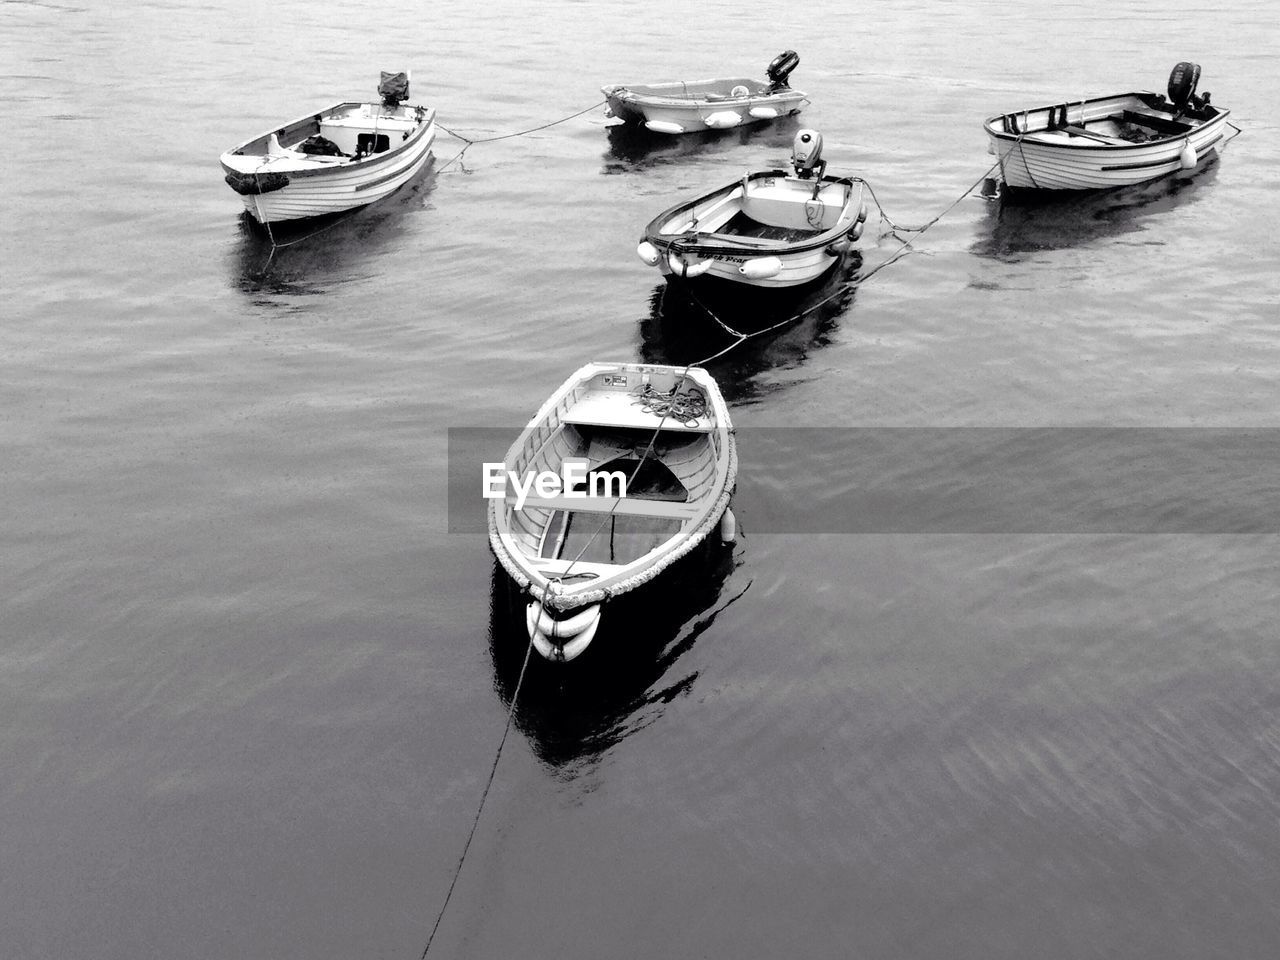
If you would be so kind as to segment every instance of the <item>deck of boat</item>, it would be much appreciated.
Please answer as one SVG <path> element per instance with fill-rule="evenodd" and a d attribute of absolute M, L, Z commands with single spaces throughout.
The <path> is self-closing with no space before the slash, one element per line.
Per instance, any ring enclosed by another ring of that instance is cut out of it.
<path fill-rule="evenodd" d="M 731 219 L 714 231 L 718 234 L 745 238 L 789 242 L 795 242 L 811 238 L 822 231 L 811 229 L 805 229 L 764 223 L 753 218 L 740 209 Z"/>

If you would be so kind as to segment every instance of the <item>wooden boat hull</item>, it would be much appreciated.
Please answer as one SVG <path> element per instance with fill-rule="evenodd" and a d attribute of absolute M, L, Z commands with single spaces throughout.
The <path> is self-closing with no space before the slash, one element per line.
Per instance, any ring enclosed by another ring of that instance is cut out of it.
<path fill-rule="evenodd" d="M 609 464 L 636 463 L 627 470 L 638 480 L 643 462 L 674 484 L 659 497 L 632 490 L 622 497 L 517 496 L 509 482 L 506 497 L 489 501 L 489 538 L 495 557 L 520 590 L 527 592 L 526 629 L 534 645 L 547 660 L 572 660 L 597 636 L 602 616 L 601 604 L 648 583 L 719 530 L 737 477 L 736 447 L 726 405 L 713 378 L 703 370 L 649 364 L 591 363 L 579 370 L 543 405 L 507 453 L 503 469 L 519 477 L 558 467 L 578 456 L 607 471 Z M 652 396 L 670 397 L 672 390 L 701 400 L 699 414 L 656 413 L 639 401 Z"/>
<path fill-rule="evenodd" d="M 1219 153 L 1223 148 L 1229 111 L 1207 108 L 1203 117 L 1188 121 L 1176 119 L 1172 113 L 1150 106 L 1158 101 L 1154 93 L 1134 92 L 1072 103 L 1052 105 L 990 118 L 983 124 L 989 140 L 989 151 L 997 156 L 1004 181 L 1010 187 L 1031 190 L 1092 190 L 1140 184 L 1193 166 Z M 1127 118 L 1146 119 L 1162 132 L 1145 142 L 1127 142 L 1112 134 L 1122 126 L 1142 128 Z"/>
<path fill-rule="evenodd" d="M 278 130 L 264 134 L 223 154 L 220 160 L 230 186 L 239 194 L 247 212 L 262 225 L 336 215 L 371 204 L 392 194 L 422 170 L 429 159 L 436 132 L 435 109 L 407 106 L 386 109 L 380 104 L 342 103 L 295 121 Z M 383 151 L 360 156 L 306 156 L 288 146 L 318 135 L 348 138 L 344 145 L 354 149 L 358 136 L 385 137 L 389 144 Z"/>
<path fill-rule="evenodd" d="M 706 278 L 763 289 L 789 289 L 816 281 L 843 260 L 851 245 L 859 239 L 866 216 L 862 182 L 846 178 L 799 179 L 777 170 L 752 174 L 701 197 L 675 205 L 648 223 L 638 254 L 668 278 L 696 281 Z M 807 218 L 816 210 L 819 226 L 806 230 Z M 809 202 L 810 192 L 820 182 L 818 199 Z"/>
<path fill-rule="evenodd" d="M 668 135 L 675 135 L 736 127 L 765 122 L 799 113 L 809 101 L 804 93 L 787 87 L 775 89 L 767 82 L 748 78 L 728 78 L 696 81 L 647 84 L 610 85 L 601 88 L 607 100 L 607 114 L 631 124 L 642 125 L 653 132 Z M 734 95 L 735 90 L 747 90 L 746 95 Z"/>

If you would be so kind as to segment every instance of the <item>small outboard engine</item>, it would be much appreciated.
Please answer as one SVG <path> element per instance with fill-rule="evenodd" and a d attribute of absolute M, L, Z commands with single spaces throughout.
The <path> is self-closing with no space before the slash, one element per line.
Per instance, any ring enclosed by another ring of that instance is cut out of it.
<path fill-rule="evenodd" d="M 769 65 L 766 71 L 770 84 L 770 91 L 774 92 L 788 87 L 788 78 L 799 62 L 798 54 L 792 50 L 787 50 L 777 56 Z"/>
<path fill-rule="evenodd" d="M 819 180 L 825 172 L 826 163 L 821 157 L 823 139 L 820 133 L 811 129 L 802 129 L 797 134 L 793 142 L 792 159 L 796 174 L 800 179 L 809 179 L 814 177 L 815 171 Z"/>
<path fill-rule="evenodd" d="M 1200 65 L 1189 62 L 1179 62 L 1172 70 L 1168 83 L 1168 97 L 1178 114 L 1190 110 L 1198 110 L 1210 101 L 1208 92 L 1202 97 L 1196 97 L 1196 89 L 1201 73 Z"/>

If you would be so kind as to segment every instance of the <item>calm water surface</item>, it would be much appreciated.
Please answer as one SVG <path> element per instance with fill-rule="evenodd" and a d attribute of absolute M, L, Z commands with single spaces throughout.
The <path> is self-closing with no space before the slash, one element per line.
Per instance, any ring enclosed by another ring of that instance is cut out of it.
<path fill-rule="evenodd" d="M 217 153 L 274 123 L 374 88 L 378 69 L 413 68 L 415 97 L 437 104 L 443 124 L 474 138 L 532 127 L 595 103 L 600 83 L 752 72 L 790 46 L 833 172 L 864 175 L 899 224 L 928 221 L 987 169 L 982 117 L 1028 105 L 1164 83 L 1173 62 L 1189 58 L 1247 133 L 1196 174 L 1073 204 L 1017 208 L 966 198 L 906 258 L 819 312 L 712 365 L 732 401 L 755 494 L 739 519 L 746 536 L 575 673 L 530 676 L 483 821 L 432 954 L 447 957 L 1267 958 L 1279 943 L 1280 555 L 1274 535 L 783 535 L 766 532 L 769 505 L 833 498 L 843 473 L 797 475 L 776 447 L 752 448 L 750 427 L 1280 426 L 1276 23 L 1274 4 L 1000 3 L 811 4 L 757 14 L 739 4 L 442 3 L 405 9 L 353 2 L 0 3 L 0 86 L 9 116 L 0 240 L 0 478 L 3 482 L 0 633 L 0 954 L 6 957 L 416 958 L 443 899 L 499 738 L 524 647 L 483 536 L 447 533 L 445 448 L 449 426 L 518 427 L 570 370 L 591 358 L 693 360 L 724 342 L 664 300 L 657 275 L 633 255 L 643 224 L 680 196 L 785 161 L 797 124 L 653 146 L 609 134 L 600 110 L 535 135 L 471 148 L 442 135 L 434 168 L 401 194 L 271 258 L 220 178 Z M 899 246 L 869 230 L 861 252 L 869 268 Z M 938 453 L 941 471 L 970 454 L 961 440 Z"/>

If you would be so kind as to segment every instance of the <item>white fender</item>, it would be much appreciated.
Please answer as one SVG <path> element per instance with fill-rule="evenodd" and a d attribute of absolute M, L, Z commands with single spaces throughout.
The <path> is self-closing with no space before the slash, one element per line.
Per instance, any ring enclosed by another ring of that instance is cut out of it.
<path fill-rule="evenodd" d="M 825 252 L 832 257 L 840 257 L 850 248 L 850 242 L 848 237 L 834 241 L 826 246 Z"/>
<path fill-rule="evenodd" d="M 865 201 L 860 204 L 859 212 L 856 219 L 859 224 L 866 221 L 868 214 L 868 209 Z"/>
<path fill-rule="evenodd" d="M 646 128 L 654 132 L 669 134 L 680 134 L 685 132 L 685 128 L 682 126 L 673 122 L 665 121 L 646 121 L 644 125 Z"/>
<path fill-rule="evenodd" d="M 526 616 L 526 626 L 531 635 L 536 630 L 547 636 L 559 639 L 571 638 L 581 633 L 599 619 L 601 612 L 600 604 L 591 604 L 573 616 L 562 620 L 556 620 L 538 601 L 532 601 L 527 605 Z"/>
<path fill-rule="evenodd" d="M 1180 164 L 1182 169 L 1191 169 L 1195 167 L 1198 160 L 1197 154 L 1195 148 L 1187 141 L 1180 153 L 1179 158 Z"/>
<path fill-rule="evenodd" d="M 660 254 L 657 248 L 646 240 L 638 245 L 636 252 L 641 260 L 650 266 L 656 266 L 660 258 Z"/>
<path fill-rule="evenodd" d="M 727 544 L 735 543 L 736 537 L 736 519 L 731 509 L 727 506 L 720 520 L 719 530 L 722 541 Z"/>
<path fill-rule="evenodd" d="M 566 662 L 574 659 L 578 656 L 588 647 L 597 631 L 599 620 L 597 619 L 582 633 L 562 645 L 556 643 L 540 630 L 535 629 L 531 635 L 531 641 L 541 656 L 548 660 L 555 662 Z"/>
<path fill-rule="evenodd" d="M 853 226 L 848 235 L 851 241 L 855 241 L 859 240 L 863 233 L 864 227 L 863 223 L 858 222 Z"/>
<path fill-rule="evenodd" d="M 713 113 L 706 116 L 703 120 L 707 127 L 714 129 L 725 129 L 737 126 L 742 122 L 742 117 L 737 112 L 725 110 Z"/>
<path fill-rule="evenodd" d="M 756 106 L 749 109 L 750 116 L 757 119 L 773 119 L 779 117 L 779 112 L 776 108 L 764 106 Z"/>
<path fill-rule="evenodd" d="M 782 263 L 778 257 L 774 256 L 749 259 L 739 267 L 739 272 L 749 279 L 760 280 L 774 277 L 781 271 Z"/>
<path fill-rule="evenodd" d="M 674 253 L 669 253 L 668 258 L 668 264 L 672 272 L 679 276 L 690 278 L 700 276 L 709 270 L 713 264 L 715 260 L 706 260 L 694 265 L 687 265 Z"/>

